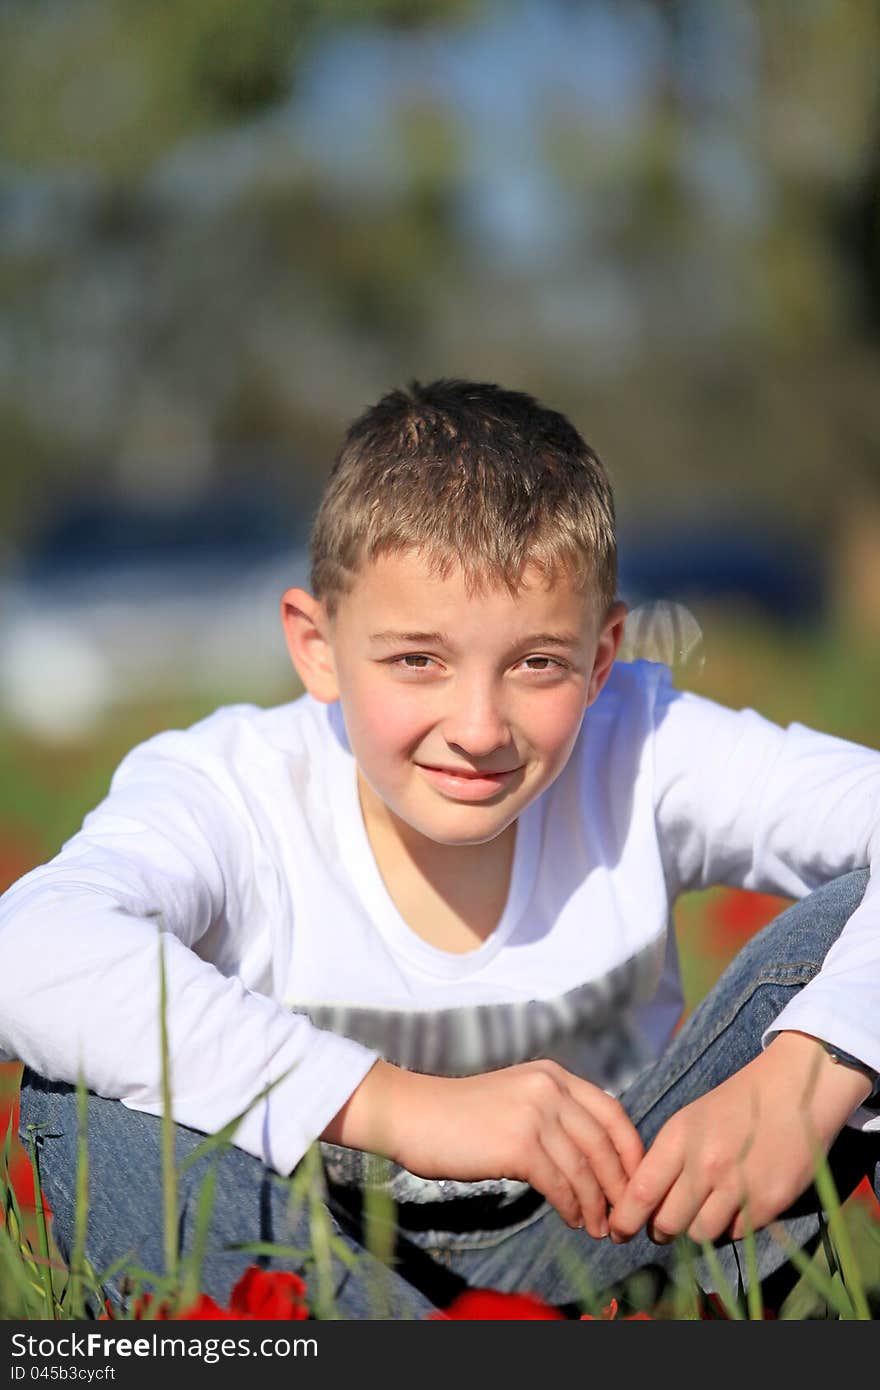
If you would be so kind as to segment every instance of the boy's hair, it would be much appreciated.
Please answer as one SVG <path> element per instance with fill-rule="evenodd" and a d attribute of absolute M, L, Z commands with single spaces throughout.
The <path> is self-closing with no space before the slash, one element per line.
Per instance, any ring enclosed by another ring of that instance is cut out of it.
<path fill-rule="evenodd" d="M 383 554 L 420 549 L 432 571 L 445 579 L 456 560 L 462 568 L 468 594 L 504 583 L 515 596 L 526 564 L 535 564 L 548 587 L 564 571 L 580 590 L 595 592 L 602 622 L 616 598 L 617 568 L 614 503 L 610 483 L 601 461 L 565 416 L 540 405 L 532 396 L 486 383 L 444 379 L 389 392 L 354 421 L 337 456 L 312 527 L 310 546 L 312 592 L 334 620 L 340 597 L 348 593 L 361 566 Z"/>

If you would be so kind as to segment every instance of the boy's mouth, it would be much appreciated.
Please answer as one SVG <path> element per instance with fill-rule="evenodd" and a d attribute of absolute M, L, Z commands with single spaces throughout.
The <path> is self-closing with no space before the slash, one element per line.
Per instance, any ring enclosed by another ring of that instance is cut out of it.
<path fill-rule="evenodd" d="M 431 782 L 441 790 L 452 791 L 468 799 L 481 799 L 493 794 L 521 769 L 517 768 L 499 772 L 476 772 L 470 769 L 453 769 L 428 765 L 416 764 L 424 771 Z"/>

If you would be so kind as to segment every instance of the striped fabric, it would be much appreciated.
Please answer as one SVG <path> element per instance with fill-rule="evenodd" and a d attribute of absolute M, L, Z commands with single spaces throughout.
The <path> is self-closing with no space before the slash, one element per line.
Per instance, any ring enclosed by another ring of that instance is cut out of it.
<path fill-rule="evenodd" d="M 555 998 L 425 1011 L 411 1011 L 328 1004 L 293 1004 L 293 1011 L 306 1014 L 315 1026 L 342 1035 L 378 1051 L 385 1060 L 412 1071 L 441 1076 L 463 1076 L 477 1074 L 540 1058 L 550 1059 L 616 1094 L 625 1088 L 648 1059 L 643 1043 L 626 1016 L 634 1005 L 649 997 L 656 987 L 665 942 L 662 937 L 600 979 L 588 981 Z M 365 1152 L 322 1142 L 327 1178 L 342 1187 L 380 1186 L 400 1204 L 440 1202 L 464 1196 L 499 1195 L 511 1202 L 528 1190 L 526 1183 L 505 1179 L 470 1182 L 424 1179 L 391 1162 L 380 1162 Z"/>

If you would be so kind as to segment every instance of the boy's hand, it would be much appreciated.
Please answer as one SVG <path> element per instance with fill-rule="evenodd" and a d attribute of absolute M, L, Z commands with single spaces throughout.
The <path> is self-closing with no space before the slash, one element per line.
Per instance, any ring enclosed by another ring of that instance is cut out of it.
<path fill-rule="evenodd" d="M 549 1061 L 534 1061 L 471 1077 L 447 1078 L 410 1073 L 378 1062 L 322 1137 L 337 1142 L 386 1154 L 418 1176 L 473 1181 L 500 1177 L 525 1181 L 542 1193 L 571 1227 L 584 1226 L 596 1239 L 608 1234 L 607 1208 L 619 1199 L 645 1152 L 640 1137 L 619 1102 L 597 1087 Z"/>
<path fill-rule="evenodd" d="M 614 1240 L 628 1240 L 646 1224 L 650 1238 L 662 1244 L 685 1232 L 695 1241 L 714 1240 L 725 1234 L 737 1239 L 772 1222 L 807 1188 L 815 1173 L 814 1143 L 825 1155 L 848 1117 L 870 1091 L 868 1079 L 852 1069 L 835 1065 L 813 1037 L 794 1032 L 779 1033 L 767 1050 L 719 1086 L 672 1116 L 659 1132 L 610 1216 L 610 1231 Z"/>

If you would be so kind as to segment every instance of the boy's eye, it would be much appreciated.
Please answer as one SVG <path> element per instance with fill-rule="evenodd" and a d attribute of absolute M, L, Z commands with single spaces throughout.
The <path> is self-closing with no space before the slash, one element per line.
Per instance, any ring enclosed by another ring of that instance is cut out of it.
<path fill-rule="evenodd" d="M 551 671 L 557 667 L 562 667 L 563 662 L 559 662 L 552 656 L 528 656 L 524 659 L 529 671 Z M 537 666 L 532 666 L 532 662 L 538 662 Z"/>
<path fill-rule="evenodd" d="M 421 654 L 406 654 L 396 659 L 396 663 L 416 662 L 423 663 L 430 661 L 431 659 Z M 419 666 L 407 666 L 406 669 L 426 669 L 421 663 Z"/>
<path fill-rule="evenodd" d="M 392 666 L 397 666 L 406 671 L 426 671 L 435 664 L 433 656 L 424 656 L 424 652 L 403 652 L 402 656 L 392 657 Z M 546 671 L 561 670 L 565 662 L 557 662 L 556 657 L 550 656 L 524 656 L 522 664 L 528 670 L 533 671 L 537 674 Z"/>

